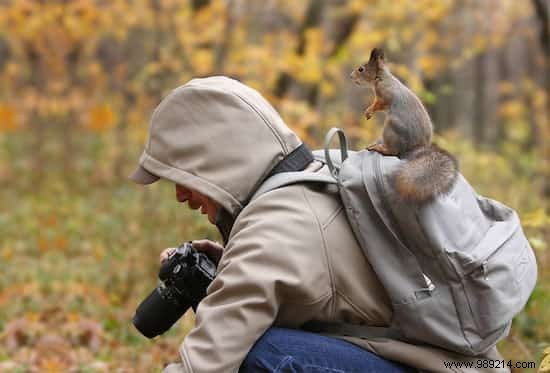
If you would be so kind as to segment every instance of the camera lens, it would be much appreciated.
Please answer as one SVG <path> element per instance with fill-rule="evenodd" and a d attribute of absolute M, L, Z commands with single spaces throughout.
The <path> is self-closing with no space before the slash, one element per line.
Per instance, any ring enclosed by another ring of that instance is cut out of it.
<path fill-rule="evenodd" d="M 191 304 L 179 304 L 170 299 L 165 299 L 161 293 L 164 290 L 160 287 L 154 289 L 139 305 L 133 318 L 133 323 L 140 333 L 149 338 L 153 338 L 167 331 L 187 310 Z"/>

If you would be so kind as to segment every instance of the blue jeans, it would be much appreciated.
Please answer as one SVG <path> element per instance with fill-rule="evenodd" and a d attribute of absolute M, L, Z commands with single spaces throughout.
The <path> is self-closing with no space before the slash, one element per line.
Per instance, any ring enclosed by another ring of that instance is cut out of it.
<path fill-rule="evenodd" d="M 346 341 L 300 330 L 277 328 L 273 327 L 269 329 L 255 344 L 248 354 L 239 371 L 240 373 L 255 372 L 306 373 L 322 372 L 343 373 L 356 372 L 360 373 L 377 372 L 399 373 L 408 372 L 416 371 L 398 363 L 389 361 Z"/>

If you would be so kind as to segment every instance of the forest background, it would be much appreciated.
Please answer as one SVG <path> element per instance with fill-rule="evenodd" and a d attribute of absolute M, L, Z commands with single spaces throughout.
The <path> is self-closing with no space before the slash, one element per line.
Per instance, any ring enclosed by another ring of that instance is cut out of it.
<path fill-rule="evenodd" d="M 436 125 L 436 142 L 458 156 L 462 172 L 479 193 L 499 200 L 519 210 L 523 225 L 538 258 L 539 282 L 525 310 L 515 318 L 510 336 L 499 344 L 505 360 L 540 362 L 550 343 L 550 137 L 549 111 L 550 69 L 549 0 L 309 0 L 305 1 L 185 0 L 142 0 L 0 1 L 0 273 L 0 371 L 41 372 L 157 372 L 165 362 L 178 360 L 177 347 L 194 321 L 190 312 L 166 335 L 152 342 L 139 335 L 130 323 L 137 303 L 156 285 L 159 251 L 193 238 L 219 238 L 205 218 L 176 203 L 173 186 L 163 181 L 146 188 L 135 185 L 126 178 L 135 166 L 146 139 L 151 112 L 166 92 L 194 77 L 222 74 L 237 78 L 259 90 L 276 108 L 288 124 L 313 148 L 319 147 L 328 127 L 343 126 L 356 150 L 372 142 L 381 132 L 383 113 L 366 122 L 361 112 L 373 100 L 370 90 L 354 86 L 348 77 L 353 67 L 367 60 L 371 47 L 383 46 L 394 73 L 422 97 Z"/>

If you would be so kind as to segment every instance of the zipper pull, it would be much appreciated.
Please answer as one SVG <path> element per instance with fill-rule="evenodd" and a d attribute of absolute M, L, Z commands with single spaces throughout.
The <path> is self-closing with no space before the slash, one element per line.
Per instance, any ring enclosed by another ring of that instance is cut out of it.
<path fill-rule="evenodd" d="M 485 280 L 488 281 L 488 262 L 486 259 L 482 264 L 482 269 Z"/>
<path fill-rule="evenodd" d="M 427 290 L 430 292 L 433 292 L 431 291 L 435 290 L 435 286 L 432 282 L 431 279 L 424 274 L 423 275 L 427 286 Z"/>

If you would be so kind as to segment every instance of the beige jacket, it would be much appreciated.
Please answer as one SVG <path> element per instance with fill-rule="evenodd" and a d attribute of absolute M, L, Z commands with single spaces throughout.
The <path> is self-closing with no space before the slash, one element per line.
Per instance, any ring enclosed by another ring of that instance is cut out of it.
<path fill-rule="evenodd" d="M 181 363 L 168 366 L 165 372 L 236 372 L 255 341 L 272 325 L 295 328 L 310 320 L 334 321 L 381 326 L 390 324 L 392 309 L 382 287 L 358 245 L 349 226 L 335 187 L 308 185 L 294 185 L 268 192 L 247 205 L 249 198 L 276 164 L 301 144 L 296 135 L 290 131 L 276 112 L 257 92 L 233 80 L 221 76 L 193 80 L 169 94 L 156 109 L 152 117 L 148 143 L 140 159 L 140 166 L 133 177 L 138 182 L 147 183 L 164 178 L 196 190 L 215 200 L 235 219 L 215 278 L 198 308 L 195 325 L 180 347 Z M 380 339 L 368 341 L 354 338 L 346 339 L 382 356 L 426 371 L 445 372 L 444 361 L 465 361 L 465 357 L 433 347 L 417 346 L 396 341 Z M 495 349 L 486 358 L 500 359 Z M 314 163 L 309 167 L 315 171 L 319 166 Z"/>

